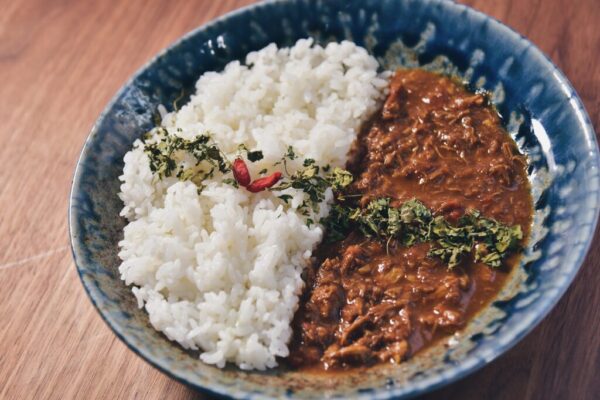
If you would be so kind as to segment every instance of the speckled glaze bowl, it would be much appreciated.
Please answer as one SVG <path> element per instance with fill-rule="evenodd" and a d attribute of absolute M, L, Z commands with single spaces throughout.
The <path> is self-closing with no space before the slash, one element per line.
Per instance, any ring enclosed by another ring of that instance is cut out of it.
<path fill-rule="evenodd" d="M 83 284 L 98 311 L 118 337 L 143 358 L 168 375 L 199 390 L 225 396 L 245 398 L 285 397 L 313 397 L 404 398 L 414 396 L 458 379 L 492 361 L 526 335 L 555 305 L 578 271 L 591 242 L 599 211 L 599 157 L 595 134 L 579 98 L 561 72 L 530 42 L 496 21 L 467 7 L 440 0 L 286 0 L 268 1 L 232 13 L 186 35 L 144 66 L 116 95 L 95 124 L 85 144 L 74 177 L 70 206 L 70 231 L 74 258 Z M 153 125 L 152 116 L 158 104 L 171 105 L 182 91 L 189 96 L 198 77 L 205 71 L 220 70 L 231 60 L 242 60 L 247 53 L 274 42 L 281 46 L 291 46 L 297 39 L 311 36 L 319 43 L 349 38 L 378 58 L 383 68 L 419 67 L 458 75 L 475 87 L 490 90 L 509 131 L 530 160 L 529 172 L 535 203 L 534 227 L 524 258 L 496 300 L 459 333 L 402 364 L 377 367 L 364 372 L 330 376 L 310 376 L 281 368 L 266 372 L 246 372 L 230 366 L 222 370 L 201 363 L 193 352 L 186 351 L 152 328 L 145 311 L 138 309 L 133 295 L 119 278 L 117 248 L 125 221 L 118 216 L 122 205 L 117 196 L 123 157 L 137 137 Z"/>

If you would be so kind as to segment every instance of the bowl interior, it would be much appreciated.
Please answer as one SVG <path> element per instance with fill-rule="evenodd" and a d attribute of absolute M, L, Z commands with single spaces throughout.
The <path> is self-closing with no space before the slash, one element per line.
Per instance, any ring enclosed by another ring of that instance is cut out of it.
<path fill-rule="evenodd" d="M 238 397 L 275 396 L 321 397 L 325 395 L 379 397 L 414 395 L 459 378 L 493 359 L 515 343 L 543 318 L 564 292 L 580 266 L 591 239 L 597 221 L 599 198 L 598 151 L 594 132 L 579 99 L 561 73 L 529 42 L 491 18 L 448 1 L 424 0 L 333 0 L 325 1 L 291 0 L 266 2 L 235 12 L 187 35 L 149 63 L 124 86 L 97 121 L 84 147 L 74 178 L 70 209 L 70 225 L 74 257 L 83 283 L 98 310 L 117 335 L 146 360 L 172 376 L 199 389 Z M 281 46 L 292 46 L 297 39 L 311 36 L 320 44 L 347 39 L 356 42 L 378 58 L 383 68 L 419 67 L 460 76 L 474 87 L 490 90 L 509 131 L 530 160 L 530 173 L 536 210 L 530 243 L 522 262 L 492 306 L 485 309 L 460 333 L 398 366 L 384 366 L 353 374 L 326 376 L 308 376 L 281 368 L 262 373 L 242 371 L 230 366 L 222 370 L 201 363 L 193 352 L 187 352 L 150 327 L 146 313 L 138 308 L 133 295 L 119 278 L 118 244 L 125 221 L 118 215 L 122 205 L 117 196 L 124 155 L 137 137 L 153 126 L 153 116 L 159 103 L 171 110 L 174 99 L 194 92 L 194 83 L 204 71 L 221 70 L 230 60 L 244 60 L 246 54 L 274 42 Z"/>

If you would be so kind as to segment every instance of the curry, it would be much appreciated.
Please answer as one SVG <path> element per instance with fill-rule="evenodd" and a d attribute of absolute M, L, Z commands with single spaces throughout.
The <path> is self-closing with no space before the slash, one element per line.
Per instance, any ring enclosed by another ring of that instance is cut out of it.
<path fill-rule="evenodd" d="M 367 235 L 355 228 L 339 240 L 325 242 L 317 249 L 312 266 L 305 273 L 306 288 L 293 323 L 294 333 L 289 361 L 292 366 L 303 369 L 338 370 L 387 362 L 399 363 L 436 341 L 459 330 L 498 293 L 519 258 L 518 251 L 492 265 L 476 257 L 463 257 L 449 268 L 447 261 L 431 256 L 432 243 L 416 242 L 410 245 Z M 452 226 L 474 210 L 486 217 L 508 226 L 518 226 L 522 230 L 519 245 L 523 246 L 529 232 L 532 218 L 532 198 L 527 176 L 527 161 L 504 128 L 500 117 L 484 93 L 474 93 L 452 78 L 416 69 L 397 71 L 391 81 L 387 98 L 381 109 L 363 128 L 353 147 L 347 168 L 355 178 L 344 201 L 363 209 L 376 199 L 388 198 L 390 206 L 398 207 L 414 198 Z"/>

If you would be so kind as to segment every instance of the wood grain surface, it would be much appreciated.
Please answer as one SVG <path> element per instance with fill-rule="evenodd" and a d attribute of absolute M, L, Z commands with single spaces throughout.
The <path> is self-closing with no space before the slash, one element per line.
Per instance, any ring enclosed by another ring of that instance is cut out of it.
<path fill-rule="evenodd" d="M 0 399 L 199 399 L 206 398 L 158 372 L 128 350 L 99 318 L 79 282 L 68 245 L 67 206 L 71 178 L 80 149 L 93 122 L 122 83 L 149 58 L 185 32 L 224 13 L 248 4 L 250 0 L 200 0 L 180 1 L 158 0 L 105 1 L 49 0 L 0 0 L 0 181 Z M 495 362 L 467 378 L 430 395 L 426 399 L 600 399 L 600 248 L 596 241 L 578 277 L 552 313 L 527 338 Z M 501 20 L 535 42 L 565 72 L 581 96 L 598 132 L 600 128 L 600 5 L 598 0 L 465 0 L 467 4 Z"/>

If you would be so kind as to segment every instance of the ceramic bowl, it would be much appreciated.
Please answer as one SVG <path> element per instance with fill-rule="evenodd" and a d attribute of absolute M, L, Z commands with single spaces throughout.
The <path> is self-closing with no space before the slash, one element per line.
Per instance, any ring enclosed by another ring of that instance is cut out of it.
<path fill-rule="evenodd" d="M 117 336 L 146 361 L 172 377 L 199 390 L 225 396 L 245 398 L 286 397 L 400 398 L 414 396 L 458 379 L 492 361 L 520 340 L 548 313 L 568 287 L 580 267 L 591 242 L 599 211 L 599 157 L 594 131 L 580 100 L 563 74 L 530 42 L 494 19 L 461 5 L 439 0 L 285 0 L 264 2 L 233 12 L 184 36 L 150 61 L 123 86 L 98 119 L 85 143 L 74 177 L 70 205 L 70 232 L 75 262 L 85 288 L 96 308 Z M 417 67 L 458 75 L 474 87 L 489 89 L 510 133 L 530 159 L 529 171 L 535 204 L 534 228 L 523 260 L 497 298 L 462 331 L 402 364 L 377 367 L 364 372 L 329 376 L 312 376 L 280 368 L 265 372 L 246 372 L 230 366 L 222 370 L 199 362 L 198 355 L 171 342 L 151 327 L 146 313 L 137 307 L 134 296 L 119 278 L 117 248 L 125 221 L 118 215 L 122 205 L 117 196 L 124 155 L 141 134 L 153 126 L 152 115 L 159 104 L 170 105 L 183 92 L 189 95 L 202 72 L 222 69 L 231 60 L 242 60 L 246 54 L 274 42 L 281 46 L 293 45 L 298 38 L 312 37 L 319 43 L 349 39 L 364 47 L 380 61 L 382 68 Z"/>

